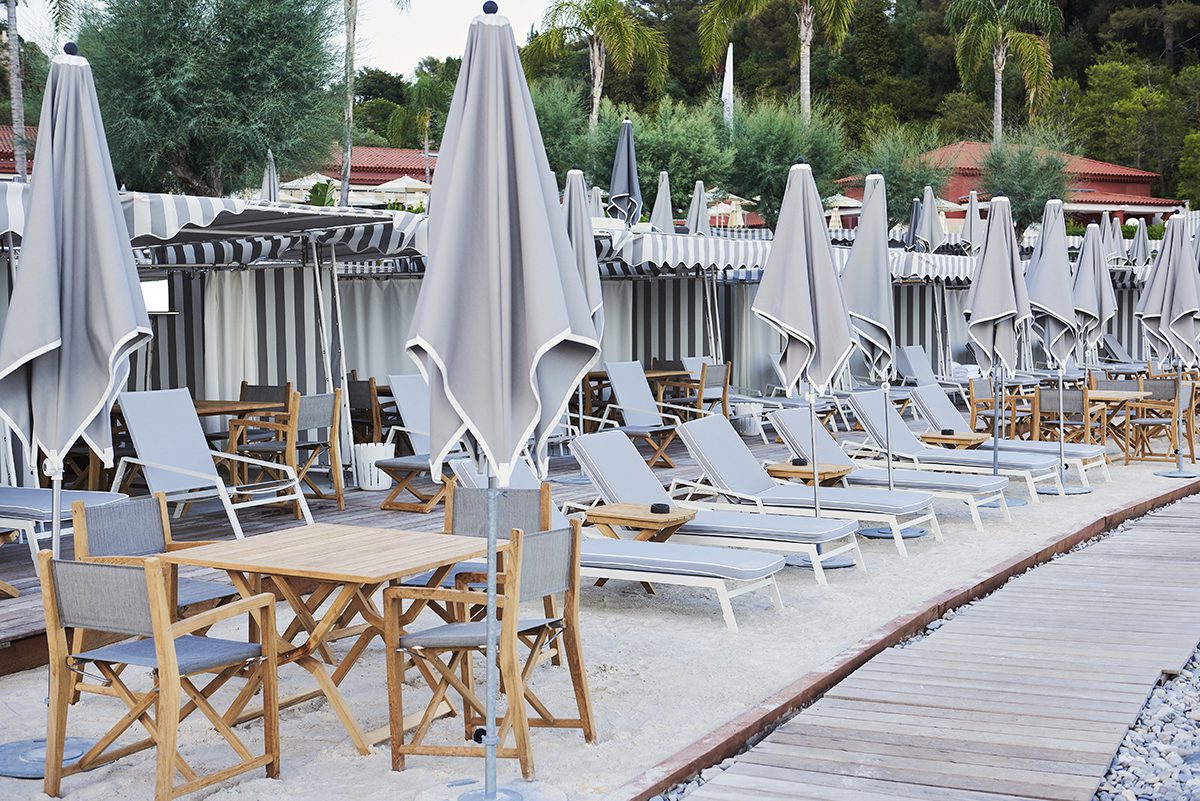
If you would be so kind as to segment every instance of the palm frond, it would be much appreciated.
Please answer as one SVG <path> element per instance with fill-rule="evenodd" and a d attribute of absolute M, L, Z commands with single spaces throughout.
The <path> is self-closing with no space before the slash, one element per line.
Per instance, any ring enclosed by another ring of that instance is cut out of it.
<path fill-rule="evenodd" d="M 566 30 L 561 28 L 547 28 L 537 36 L 530 40 L 528 44 L 520 49 L 520 55 L 523 65 L 527 68 L 536 67 L 558 57 L 566 49 Z"/>
<path fill-rule="evenodd" d="M 1044 37 L 1020 31 L 1010 31 L 1005 38 L 1009 52 L 1021 71 L 1027 91 L 1027 106 L 1031 112 L 1035 110 L 1049 90 L 1053 77 L 1053 67 L 1048 43 Z"/>
<path fill-rule="evenodd" d="M 635 20 L 622 8 L 617 8 L 596 18 L 593 22 L 592 35 L 604 44 L 614 68 L 621 72 L 628 72 L 632 67 L 635 57 L 635 35 L 634 30 Z"/>
<path fill-rule="evenodd" d="M 708 0 L 702 9 L 698 31 L 698 37 L 702 59 L 707 66 L 716 67 L 724 56 L 731 28 L 739 19 L 752 17 L 758 14 L 768 5 L 769 0 Z"/>
<path fill-rule="evenodd" d="M 961 29 L 956 44 L 956 62 L 961 80 L 965 83 L 977 73 L 981 66 L 991 58 L 995 46 L 1002 41 L 1002 32 L 991 18 L 969 18 Z"/>
<path fill-rule="evenodd" d="M 77 4 L 75 0 L 49 0 L 48 4 L 50 15 L 55 32 L 63 34 L 72 28 L 77 9 Z"/>
<path fill-rule="evenodd" d="M 824 32 L 826 40 L 832 50 L 836 52 L 840 51 L 848 33 L 855 5 L 855 0 L 815 0 L 817 18 Z"/>
<path fill-rule="evenodd" d="M 964 27 L 970 20 L 996 19 L 999 15 L 999 10 L 992 0 L 953 0 L 946 9 L 945 22 L 948 29 L 952 30 Z"/>
<path fill-rule="evenodd" d="M 1001 17 L 1004 27 L 1011 30 L 1018 30 L 1030 28 L 1047 36 L 1053 36 L 1062 30 L 1064 23 L 1063 13 L 1054 0 L 1009 0 L 1004 6 L 1001 12 Z"/>
<path fill-rule="evenodd" d="M 645 67 L 648 86 L 654 92 L 660 92 L 665 85 L 669 56 L 669 48 L 663 32 L 635 20 L 632 27 L 634 50 L 637 58 Z"/>

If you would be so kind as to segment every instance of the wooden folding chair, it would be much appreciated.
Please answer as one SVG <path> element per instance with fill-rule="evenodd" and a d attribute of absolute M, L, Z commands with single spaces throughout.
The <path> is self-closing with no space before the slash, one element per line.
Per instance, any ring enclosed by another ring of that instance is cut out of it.
<path fill-rule="evenodd" d="M 1185 382 L 1179 387 L 1174 377 L 1139 380 L 1141 390 L 1151 393 L 1149 397 L 1130 404 L 1126 419 L 1125 463 L 1135 460 L 1152 461 L 1176 461 L 1175 450 L 1184 446 L 1180 437 L 1185 438 L 1190 461 L 1196 463 L 1195 449 L 1194 385 Z M 1156 450 L 1155 441 L 1165 437 L 1171 446 L 1165 451 Z"/>
<path fill-rule="evenodd" d="M 1058 442 L 1061 427 L 1065 443 L 1104 444 L 1108 437 L 1106 408 L 1104 404 L 1091 402 L 1088 396 L 1089 389 L 1085 386 L 1078 389 L 1064 389 L 1062 397 L 1063 417 L 1059 418 L 1059 400 L 1057 388 L 1045 389 L 1039 388 L 1035 407 L 1038 411 L 1040 439 Z"/>
<path fill-rule="evenodd" d="M 518 759 L 525 779 L 535 776 L 529 727 L 581 728 L 586 742 L 595 742 L 595 731 L 579 633 L 578 615 L 580 527 L 576 520 L 566 529 L 529 533 L 514 528 L 509 537 L 503 573 L 498 580 L 500 627 L 498 666 L 506 707 L 498 723 L 498 757 Z M 484 756 L 482 745 L 439 745 L 425 742 L 432 722 L 451 694 L 461 697 L 465 740 L 479 742 L 486 706 L 475 690 L 473 656 L 486 653 L 485 621 L 469 619 L 466 609 L 485 604 L 486 594 L 465 588 L 486 578 L 483 574 L 459 574 L 459 588 L 395 587 L 384 591 L 384 610 L 393 770 L 403 770 L 406 755 Z M 558 643 L 565 652 L 572 680 L 577 717 L 557 717 L 528 685 L 533 670 L 546 659 L 546 648 Z M 432 696 L 412 736 L 406 742 L 403 697 L 406 655 L 432 689 Z M 402 633 L 426 603 L 445 602 L 462 611 L 456 621 L 418 632 Z M 521 618 L 520 603 L 563 593 L 564 615 L 554 618 Z M 529 650 L 523 662 L 519 652 L 522 641 Z"/>
<path fill-rule="evenodd" d="M 45 550 L 38 557 L 49 652 L 50 685 L 44 793 L 58 797 L 63 779 L 154 746 L 158 749 L 155 788 L 155 801 L 167 801 L 261 767 L 271 779 L 279 775 L 278 697 L 275 636 L 266 636 L 262 645 L 195 635 L 218 621 L 249 613 L 261 632 L 275 632 L 274 596 L 264 593 L 172 623 L 173 607 L 169 601 L 168 568 L 157 558 L 146 559 L 144 567 L 56 560 Z M 76 763 L 62 765 L 69 707 L 76 692 L 100 695 L 121 701 L 127 711 Z M 260 679 L 264 705 L 262 754 L 254 755 L 210 700 L 214 693 L 234 678 Z M 198 709 L 239 758 L 235 763 L 202 776 L 190 766 L 177 749 L 179 724 Z M 66 628 L 124 635 L 134 638 L 80 652 L 67 646 Z M 131 666 L 149 669 L 153 685 L 142 693 L 125 683 L 123 672 Z M 137 723 L 147 732 L 147 737 L 118 746 L 118 739 Z M 98 670 L 103 684 L 83 683 L 86 668 Z M 201 686 L 195 678 L 210 673 L 213 677 Z"/>
<path fill-rule="evenodd" d="M 377 443 L 382 441 L 383 416 L 375 378 L 363 380 L 348 378 L 347 388 L 352 427 L 356 442 L 366 442 Z"/>

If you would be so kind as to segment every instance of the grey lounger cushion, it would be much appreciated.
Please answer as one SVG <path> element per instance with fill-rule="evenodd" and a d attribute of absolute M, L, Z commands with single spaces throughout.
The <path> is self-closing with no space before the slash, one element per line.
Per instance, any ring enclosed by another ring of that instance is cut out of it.
<path fill-rule="evenodd" d="M 938 491 L 980 493 L 991 493 L 1003 491 L 1008 487 L 1009 479 L 1003 476 L 996 477 L 988 475 L 941 473 L 899 468 L 893 468 L 893 485 L 899 488 L 934 492 Z M 865 467 L 857 467 L 846 478 L 849 484 L 873 487 L 888 487 L 887 468 Z"/>
<path fill-rule="evenodd" d="M 1001 439 L 999 448 L 1002 454 L 1006 454 L 1010 452 L 1042 454 L 1057 457 L 1059 450 L 1059 443 L 1054 441 L 1022 440 Z M 1063 453 L 1067 459 L 1095 459 L 1105 455 L 1106 451 L 1104 446 L 1096 444 L 1066 443 L 1063 447 Z M 994 446 L 994 440 L 989 440 L 979 446 L 980 450 L 992 450 Z"/>
<path fill-rule="evenodd" d="M 726 510 L 714 510 L 702 509 L 696 511 L 696 517 L 678 530 L 678 534 L 716 535 L 773 541 L 786 541 L 817 544 L 834 541 L 852 535 L 858 528 L 854 521 Z"/>
<path fill-rule="evenodd" d="M 933 502 L 933 497 L 927 493 L 921 492 L 831 487 L 821 487 L 820 500 L 823 507 L 840 511 L 876 514 L 910 514 L 926 510 Z M 778 485 L 759 494 L 764 504 L 771 505 L 804 508 L 814 508 L 814 493 L 811 487 L 794 483 Z"/>
<path fill-rule="evenodd" d="M 180 673 L 184 675 L 240 663 L 260 658 L 262 648 L 257 644 L 207 637 L 184 635 L 174 641 Z M 154 639 L 149 638 L 121 642 L 88 651 L 75 656 L 76 660 L 86 661 L 129 664 L 153 669 L 157 669 L 157 658 Z"/>
<path fill-rule="evenodd" d="M 700 576 L 734 580 L 753 580 L 770 576 L 784 567 L 785 561 L 783 557 L 751 550 L 719 548 L 663 542 L 657 543 L 606 538 L 588 540 L 583 543 L 581 553 L 582 567 L 589 568 L 627 570 L 669 574 Z"/>
<path fill-rule="evenodd" d="M 27 520 L 37 522 L 51 522 L 53 517 L 53 490 L 46 488 L 0 487 L 0 518 Z M 126 495 L 119 493 L 63 490 L 62 495 L 62 520 L 71 519 L 71 505 L 76 501 L 82 501 L 88 507 L 102 506 L 127 499 Z"/>
<path fill-rule="evenodd" d="M 923 463 L 980 468 L 985 467 L 990 468 L 993 464 L 993 452 L 976 450 L 955 450 L 943 448 L 929 447 L 915 453 L 903 452 L 905 456 L 914 455 Z M 998 467 L 1002 469 L 1010 469 L 1034 471 L 1052 470 L 1058 467 L 1057 457 L 1053 456 L 1009 451 L 1001 449 Z"/>

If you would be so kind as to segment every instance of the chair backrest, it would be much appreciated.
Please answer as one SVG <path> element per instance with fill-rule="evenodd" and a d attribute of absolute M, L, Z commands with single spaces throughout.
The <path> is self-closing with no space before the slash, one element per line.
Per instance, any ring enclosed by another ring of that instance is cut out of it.
<path fill-rule="evenodd" d="M 252 384 L 242 381 L 239 392 L 239 399 L 243 401 L 273 403 L 285 405 L 289 402 L 292 391 L 291 381 L 281 385 L 259 384 Z"/>
<path fill-rule="evenodd" d="M 389 375 L 388 379 L 399 413 L 404 425 L 408 429 L 408 438 L 415 454 L 427 454 L 430 449 L 431 408 L 430 391 L 425 378 L 419 374 Z"/>
<path fill-rule="evenodd" d="M 295 429 L 298 433 L 319 429 L 332 429 L 335 424 L 335 417 L 338 406 L 338 397 L 336 392 L 300 396 L 297 408 Z"/>
<path fill-rule="evenodd" d="M 706 476 L 716 487 L 750 495 L 757 495 L 777 485 L 768 474 L 734 428 L 728 419 L 721 415 L 712 415 L 685 423 L 677 429 L 689 452 L 700 464 Z"/>
<path fill-rule="evenodd" d="M 547 521 L 543 516 L 541 488 L 529 489 L 519 489 L 510 487 L 502 490 L 497 500 L 497 530 L 502 538 L 513 528 L 528 532 L 545 530 Z M 444 531 L 458 535 L 486 537 L 487 489 L 454 487 L 448 492 L 445 506 Z"/>
<path fill-rule="evenodd" d="M 701 364 L 699 382 L 701 386 L 700 397 L 705 401 L 717 401 L 723 398 L 730 382 L 731 374 L 731 364 L 727 363 L 720 364 Z"/>
<path fill-rule="evenodd" d="M 138 457 L 144 461 L 196 472 L 220 481 L 213 458 L 188 389 L 169 389 L 138 392 L 124 392 L 120 394 L 120 409 Z M 172 493 L 212 486 L 213 482 L 147 465 L 141 470 L 152 493 Z"/>
<path fill-rule="evenodd" d="M 914 455 L 924 452 L 928 449 L 912 432 L 886 397 L 882 390 L 853 393 L 849 396 L 855 415 L 877 448 L 883 449 L 889 433 L 892 451 L 899 454 Z M 890 416 L 885 430 L 884 415 Z"/>
<path fill-rule="evenodd" d="M 970 399 L 972 403 L 977 403 L 983 401 L 994 403 L 994 391 L 991 379 L 988 377 L 974 377 L 969 379 L 969 389 Z"/>
<path fill-rule="evenodd" d="M 1101 340 L 1101 345 L 1116 361 L 1132 363 L 1137 361 L 1128 350 L 1113 333 L 1104 333 Z"/>
<path fill-rule="evenodd" d="M 1087 389 L 1063 389 L 1061 396 L 1062 411 L 1064 415 L 1080 415 L 1086 410 L 1087 402 Z M 1058 388 L 1046 389 L 1038 388 L 1038 404 L 1042 414 L 1049 414 L 1057 418 L 1059 409 L 1060 399 Z"/>
<path fill-rule="evenodd" d="M 485 489 L 487 484 L 487 475 L 480 471 L 473 459 L 454 459 L 449 462 L 452 471 L 456 478 L 456 488 Z M 514 464 L 509 483 L 509 489 L 518 490 L 542 490 L 542 485 L 530 464 L 524 459 L 520 459 Z M 550 513 L 549 528 L 561 528 L 569 525 L 569 520 L 555 504 L 550 503 Z M 546 527 L 545 522 L 542 527 Z"/>
<path fill-rule="evenodd" d="M 919 345 L 908 345 L 899 347 L 896 362 L 896 366 L 899 373 L 906 378 L 913 380 L 917 385 L 930 384 L 937 384 L 938 380 L 933 370 L 928 356 L 923 346 Z"/>
<path fill-rule="evenodd" d="M 73 628 L 149 637 L 155 635 L 146 574 L 141 567 L 48 559 L 48 576 L 42 576 L 43 581 L 49 579 L 54 600 L 53 607 L 58 621 L 47 620 L 47 629 L 53 621 L 59 628 Z"/>
<path fill-rule="evenodd" d="M 72 516 L 76 558 L 119 556 L 148 556 L 161 553 L 167 549 L 169 537 L 165 499 L 160 495 L 120 501 L 102 506 L 86 507 L 82 501 L 76 501 L 72 506 Z"/>
<path fill-rule="evenodd" d="M 703 367 L 706 365 L 713 365 L 717 363 L 714 358 L 710 356 L 692 356 L 690 357 L 683 357 L 680 361 L 683 369 L 687 370 L 694 380 L 700 380 Z"/>
<path fill-rule="evenodd" d="M 358 410 L 372 410 L 377 402 L 377 391 L 374 377 L 366 380 L 347 380 L 348 401 L 351 409 Z"/>
<path fill-rule="evenodd" d="M 1141 379 L 1141 391 L 1150 393 L 1148 400 L 1161 401 L 1177 399 L 1177 381 L 1173 378 L 1158 378 L 1154 379 Z"/>
<path fill-rule="evenodd" d="M 663 421 L 641 363 L 636 360 L 626 362 L 605 362 L 605 368 L 618 404 L 621 408 L 622 418 L 628 426 L 661 426 Z"/>
<path fill-rule="evenodd" d="M 917 406 L 923 418 L 937 431 L 949 429 L 957 433 L 970 433 L 970 427 L 947 393 L 937 384 L 919 386 L 911 392 L 910 397 Z"/>
<path fill-rule="evenodd" d="M 1135 378 L 1120 378 L 1114 379 L 1097 377 L 1096 373 L 1092 373 L 1091 384 L 1092 389 L 1097 390 L 1122 391 L 1139 391 L 1140 385 L 1139 379 Z"/>
<path fill-rule="evenodd" d="M 813 432 L 816 432 L 816 462 L 821 465 L 831 465 L 845 467 L 853 467 L 853 462 L 823 425 L 812 426 L 811 413 L 807 407 L 776 410 L 767 414 L 773 426 L 793 453 L 812 462 L 814 458 L 812 444 Z"/>
<path fill-rule="evenodd" d="M 541 599 L 547 596 L 565 592 L 572 589 L 573 563 L 578 561 L 579 557 L 576 546 L 577 539 L 572 526 L 552 530 L 532 532 L 525 530 L 521 539 L 519 600 L 523 602 Z"/>
<path fill-rule="evenodd" d="M 669 494 L 648 466 L 631 440 L 621 431 L 606 431 L 576 437 L 569 445 L 571 451 L 606 503 L 614 504 L 618 503 L 643 504 L 665 503 L 675 506 Z"/>

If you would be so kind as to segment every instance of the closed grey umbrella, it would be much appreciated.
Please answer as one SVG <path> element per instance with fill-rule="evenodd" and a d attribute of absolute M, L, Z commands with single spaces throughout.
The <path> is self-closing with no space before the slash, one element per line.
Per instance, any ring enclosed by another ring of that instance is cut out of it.
<path fill-rule="evenodd" d="M 568 172 L 563 204 L 563 211 L 566 222 L 567 233 L 570 240 L 575 268 L 581 279 L 590 313 L 596 340 L 602 339 L 604 323 L 602 295 L 593 229 L 588 208 L 587 192 L 582 171 L 574 169 Z"/>
<path fill-rule="evenodd" d="M 857 335 L 857 342 L 863 352 L 871 380 L 878 382 L 888 382 L 893 374 L 894 342 L 894 310 L 887 242 L 887 212 L 885 183 L 882 175 L 873 173 L 866 178 L 860 220 L 853 246 L 842 273 L 841 282 L 852 325 Z"/>
<path fill-rule="evenodd" d="M 593 186 L 589 194 L 589 212 L 591 217 L 596 218 L 601 218 L 605 216 L 603 205 L 603 192 L 601 187 Z"/>
<path fill-rule="evenodd" d="M 538 454 L 557 425 L 573 390 L 600 352 L 583 283 L 578 270 L 511 26 L 490 1 L 472 23 L 450 108 L 430 198 L 427 266 L 406 349 L 430 383 L 430 462 L 434 475 L 440 475 L 447 453 L 465 436 L 489 482 L 486 525 L 488 547 L 485 772 L 485 798 L 495 798 L 496 700 L 496 512 L 500 492 L 532 436 Z"/>
<path fill-rule="evenodd" d="M 655 201 L 650 218 L 651 226 L 665 233 L 674 233 L 674 219 L 669 180 L 668 171 L 660 171 Z"/>
<path fill-rule="evenodd" d="M 970 245 L 972 251 L 976 251 L 983 245 L 984 231 L 983 221 L 981 216 L 977 191 L 972 189 L 969 193 L 965 220 L 961 238 Z"/>
<path fill-rule="evenodd" d="M 1150 263 L 1152 258 L 1151 247 L 1144 220 L 1134 217 L 1135 233 L 1129 248 L 1129 260 L 1132 266 L 1136 268 L 1144 267 Z"/>
<path fill-rule="evenodd" d="M 918 242 L 929 252 L 933 252 L 945 242 L 945 237 L 937 205 L 937 199 L 931 186 L 925 186 L 920 209 L 920 215 L 917 230 L 915 235 Z"/>
<path fill-rule="evenodd" d="M 1088 225 L 1076 263 L 1072 294 L 1080 340 L 1086 349 L 1089 357 L 1093 355 L 1109 323 L 1116 313 L 1116 299 L 1110 275 L 1100 228 L 1094 223 Z"/>
<path fill-rule="evenodd" d="M 30 189 L 20 265 L 0 343 L 0 412 L 22 441 L 31 464 L 39 451 L 45 455 L 45 468 L 54 483 L 53 545 L 57 556 L 63 461 L 80 437 L 108 466 L 112 464 L 111 409 L 129 374 L 129 356 L 152 337 L 111 162 L 89 62 L 76 55 L 59 55 L 53 59 L 42 104 L 37 161 Z"/>
<path fill-rule="evenodd" d="M 1065 465 L 1064 386 L 1066 365 L 1076 345 L 1076 316 L 1073 308 L 1071 266 L 1067 247 L 1065 221 L 1062 200 L 1050 199 L 1044 207 L 1039 236 L 1025 274 L 1029 301 L 1035 320 L 1042 330 L 1045 347 L 1058 373 L 1058 391 L 1060 482 L 1068 494 L 1085 494 L 1091 491 L 1083 486 L 1065 486 Z"/>
<path fill-rule="evenodd" d="M 848 312 L 825 224 L 823 205 L 809 164 L 796 164 L 790 169 L 776 229 L 776 234 L 752 308 L 753 312 L 778 332 L 785 339 L 779 367 L 786 391 L 789 395 L 806 379 L 809 387 L 808 401 L 814 433 L 816 429 L 815 408 L 816 393 L 824 392 L 849 359 L 854 345 Z M 820 515 L 819 490 L 814 487 L 815 514 Z"/>
<path fill-rule="evenodd" d="M 687 214 L 686 225 L 688 233 L 694 235 L 711 235 L 711 228 L 709 218 L 705 187 L 703 181 L 697 180 L 695 186 Z"/>
<path fill-rule="evenodd" d="M 1142 323 L 1154 355 L 1161 360 L 1173 357 L 1176 361 L 1177 395 L 1181 390 L 1182 370 L 1196 367 L 1200 360 L 1200 276 L 1197 272 L 1195 255 L 1183 215 L 1174 215 L 1168 219 L 1158 255 L 1144 285 L 1135 313 Z M 1183 469 L 1182 450 L 1175 442 L 1177 462 L 1175 470 L 1156 473 L 1164 477 L 1195 478 L 1197 474 Z M 1177 407 L 1175 413 L 1185 412 Z"/>
<path fill-rule="evenodd" d="M 260 195 L 260 201 L 277 202 L 280 200 L 280 182 L 272 152 L 269 148 L 267 152 L 266 164 L 262 181 L 262 185 Z"/>
<path fill-rule="evenodd" d="M 915 249 L 918 244 L 917 233 L 921 217 L 921 202 L 919 198 L 914 198 L 911 205 L 908 226 L 903 237 L 904 247 L 910 250 Z"/>
<path fill-rule="evenodd" d="M 1113 267 L 1125 264 L 1129 260 L 1121 222 L 1114 217 L 1110 219 L 1108 237 L 1109 266 Z"/>
<path fill-rule="evenodd" d="M 621 124 L 610 182 L 608 206 L 610 216 L 624 221 L 631 227 L 640 221 L 643 204 L 637 170 L 637 164 L 632 122 L 626 118 Z"/>

